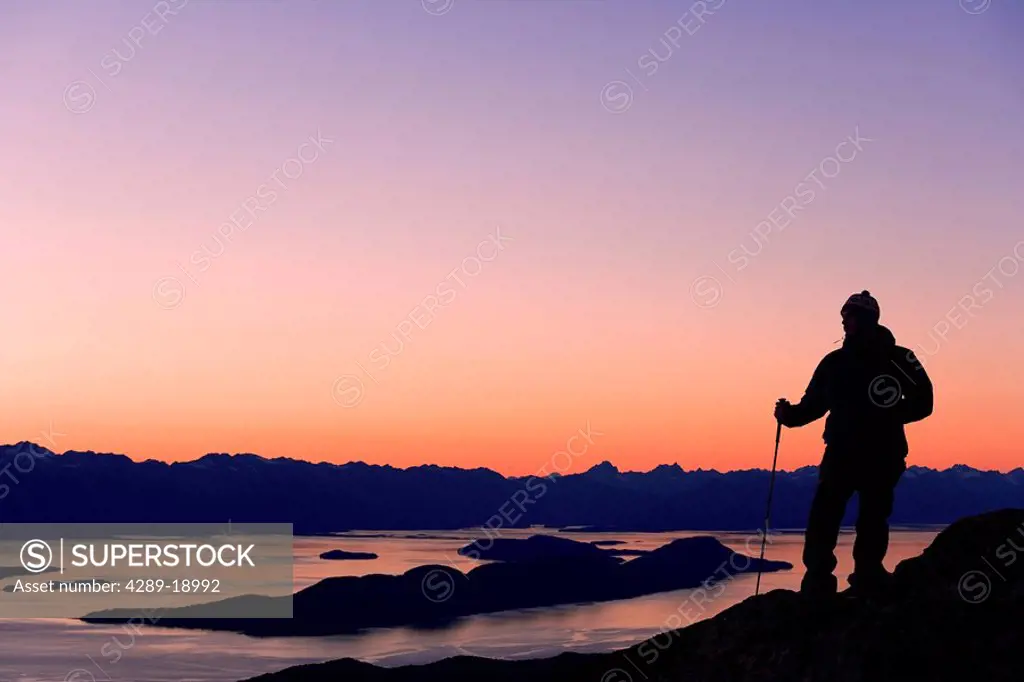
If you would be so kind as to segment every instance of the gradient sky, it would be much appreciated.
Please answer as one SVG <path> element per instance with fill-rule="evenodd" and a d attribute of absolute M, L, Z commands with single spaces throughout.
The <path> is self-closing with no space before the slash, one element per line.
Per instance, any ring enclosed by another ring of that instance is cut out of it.
<path fill-rule="evenodd" d="M 96 3 L 5 0 L 0 7 L 2 240 L 6 285 L 0 308 L 6 332 L 0 348 L 0 442 L 32 440 L 56 450 L 85 449 L 169 460 L 193 459 L 207 452 L 245 452 L 343 462 L 485 466 L 510 474 L 536 473 L 583 427 L 600 433 L 567 470 L 577 472 L 607 458 L 623 469 L 646 470 L 660 463 L 722 469 L 770 466 L 776 398 L 799 399 L 814 366 L 841 335 L 839 308 L 849 294 L 868 287 L 900 344 L 917 349 L 937 388 L 934 416 L 908 428 L 912 464 L 1008 469 L 1019 465 L 1024 432 L 1024 366 L 1019 356 L 1024 321 L 1024 203 L 1021 162 L 1024 157 L 1024 6 L 1008 0 L 722 2 L 699 23 L 687 2 L 456 0 L 229 2 L 169 0 L 156 18 L 152 0 Z M 333 140 L 247 229 L 219 247 L 215 231 L 316 132 Z M 788 226 L 759 238 L 755 229 L 818 167 L 832 174 Z M 783 435 L 782 469 L 818 463 L 823 421 Z M 500 228 L 505 248 L 460 285 L 449 274 Z M 856 130 L 869 141 L 847 163 L 820 166 Z M 413 312 L 424 299 L 452 292 L 431 318 Z M 971 316 L 949 312 L 974 291 Z M 205 248 L 215 254 L 203 272 L 192 256 Z M 413 327 L 400 352 L 392 333 Z"/>

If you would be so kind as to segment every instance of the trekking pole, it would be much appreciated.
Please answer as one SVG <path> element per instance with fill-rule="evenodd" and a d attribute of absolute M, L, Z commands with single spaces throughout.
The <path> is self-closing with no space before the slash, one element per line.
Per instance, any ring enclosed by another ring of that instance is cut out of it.
<path fill-rule="evenodd" d="M 782 425 L 781 421 L 778 421 L 775 442 L 775 447 L 768 494 L 765 517 L 764 528 L 764 533 L 762 537 L 762 541 L 756 586 L 755 591 L 755 596 L 759 594 L 759 589 L 764 560 L 766 542 L 769 529 L 771 508 L 778 454 Z"/>

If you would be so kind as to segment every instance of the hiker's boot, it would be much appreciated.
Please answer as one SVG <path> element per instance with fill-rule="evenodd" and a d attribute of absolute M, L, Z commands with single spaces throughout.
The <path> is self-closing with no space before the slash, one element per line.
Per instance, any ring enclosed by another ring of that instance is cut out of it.
<path fill-rule="evenodd" d="M 851 594 L 873 598 L 884 598 L 890 596 L 894 587 L 894 578 L 885 568 L 880 566 L 869 569 L 856 570 L 848 578 Z"/>
<path fill-rule="evenodd" d="M 808 572 L 804 576 L 801 582 L 800 590 L 801 594 L 813 597 L 823 597 L 837 594 L 837 578 L 832 574 L 816 574 Z"/>

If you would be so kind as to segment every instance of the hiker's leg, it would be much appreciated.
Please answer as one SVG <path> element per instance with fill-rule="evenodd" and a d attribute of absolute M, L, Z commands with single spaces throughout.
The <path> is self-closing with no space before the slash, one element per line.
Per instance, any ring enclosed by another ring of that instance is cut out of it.
<path fill-rule="evenodd" d="M 832 574 L 838 562 L 834 553 L 843 516 L 848 502 L 854 489 L 843 461 L 837 453 L 826 451 L 819 472 L 819 480 L 812 504 L 806 532 L 803 559 L 806 570 L 801 589 L 813 589 L 819 586 L 835 590 L 835 579 Z"/>
<path fill-rule="evenodd" d="M 888 520 L 892 512 L 895 488 L 906 467 L 903 458 L 893 458 L 875 469 L 864 473 L 864 479 L 858 482 L 858 501 L 859 509 L 856 527 L 856 537 L 853 552 L 855 564 L 855 575 L 868 580 L 886 575 L 883 562 L 888 547 L 889 537 Z"/>

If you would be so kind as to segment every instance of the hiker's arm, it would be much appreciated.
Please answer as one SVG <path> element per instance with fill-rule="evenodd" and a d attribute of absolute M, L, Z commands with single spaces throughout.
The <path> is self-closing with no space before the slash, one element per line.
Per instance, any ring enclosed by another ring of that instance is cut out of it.
<path fill-rule="evenodd" d="M 824 416 L 828 410 L 825 387 L 826 379 L 826 361 L 822 360 L 815 370 L 802 398 L 799 403 L 790 406 L 784 412 L 782 422 L 785 427 L 799 427 L 810 423 Z"/>
<path fill-rule="evenodd" d="M 903 399 L 899 401 L 897 407 L 899 420 L 905 424 L 921 420 L 932 414 L 934 405 L 933 386 L 923 366 L 912 351 L 908 350 L 905 357 L 896 361 L 899 367 L 903 370 L 905 377 L 901 377 Z"/>

